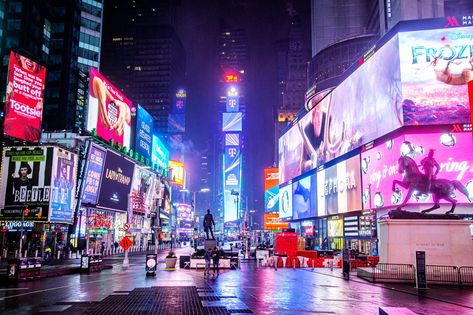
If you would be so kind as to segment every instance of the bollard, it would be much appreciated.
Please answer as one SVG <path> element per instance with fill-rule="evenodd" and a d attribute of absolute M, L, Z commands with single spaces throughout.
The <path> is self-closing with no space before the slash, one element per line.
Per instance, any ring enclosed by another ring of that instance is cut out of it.
<path fill-rule="evenodd" d="M 333 260 L 331 260 L 330 263 L 330 268 L 332 272 L 333 270 Z"/>
<path fill-rule="evenodd" d="M 19 250 L 15 250 L 15 257 L 17 257 L 18 251 Z"/>
<path fill-rule="evenodd" d="M 36 249 L 35 253 L 35 257 L 38 257 L 38 249 Z"/>
<path fill-rule="evenodd" d="M 25 250 L 24 253 L 24 258 L 27 258 L 28 254 L 27 256 L 27 250 Z"/>
<path fill-rule="evenodd" d="M 61 252 L 62 251 L 58 251 L 57 254 L 57 259 L 59 260 Z"/>
<path fill-rule="evenodd" d="M 72 251 L 69 250 L 68 253 L 68 259 L 72 259 Z"/>
<path fill-rule="evenodd" d="M 296 262 L 294 258 L 293 260 L 293 268 L 294 270 L 296 266 Z"/>
<path fill-rule="evenodd" d="M 314 271 L 315 259 L 313 259 L 312 262 L 312 271 Z"/>
<path fill-rule="evenodd" d="M 275 270 L 277 271 L 278 256 L 273 256 Z"/>

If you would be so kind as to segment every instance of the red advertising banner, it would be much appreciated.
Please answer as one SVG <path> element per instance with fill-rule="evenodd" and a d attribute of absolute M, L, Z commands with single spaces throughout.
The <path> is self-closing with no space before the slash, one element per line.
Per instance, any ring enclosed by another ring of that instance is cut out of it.
<path fill-rule="evenodd" d="M 279 185 L 279 169 L 277 168 L 265 168 L 264 171 L 264 178 L 265 176 L 264 183 L 264 189 L 265 191 L 272 188 L 277 185 Z"/>
<path fill-rule="evenodd" d="M 115 143 L 120 143 L 122 147 L 130 148 L 131 124 L 131 118 L 132 102 L 94 68 L 90 68 L 89 99 L 89 105 L 87 119 L 87 130 L 91 131 L 95 129 L 98 136 L 108 141 L 113 139 Z"/>
<path fill-rule="evenodd" d="M 43 109 L 43 95 L 45 83 L 46 68 L 31 60 L 19 54 L 12 51 L 10 54 L 5 107 L 4 135 L 32 142 L 39 142 L 41 135 L 41 124 Z"/>

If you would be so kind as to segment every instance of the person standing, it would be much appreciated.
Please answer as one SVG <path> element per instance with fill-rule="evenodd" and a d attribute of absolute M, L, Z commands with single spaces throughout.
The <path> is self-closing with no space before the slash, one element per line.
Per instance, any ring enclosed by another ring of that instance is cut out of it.
<path fill-rule="evenodd" d="M 212 253 L 213 267 L 213 273 L 215 276 L 215 273 L 219 274 L 219 267 L 220 253 L 216 246 L 214 249 Z"/>
<path fill-rule="evenodd" d="M 204 255 L 205 263 L 205 267 L 204 276 L 208 276 L 210 273 L 211 264 L 212 256 L 212 249 L 210 248 L 208 248 Z"/>
<path fill-rule="evenodd" d="M 214 239 L 213 228 L 215 226 L 215 222 L 214 221 L 213 216 L 210 212 L 210 209 L 207 209 L 207 213 L 204 217 L 203 226 L 204 224 L 204 230 L 206 234 L 206 238 L 209 239 L 209 231 L 213 239 Z"/>

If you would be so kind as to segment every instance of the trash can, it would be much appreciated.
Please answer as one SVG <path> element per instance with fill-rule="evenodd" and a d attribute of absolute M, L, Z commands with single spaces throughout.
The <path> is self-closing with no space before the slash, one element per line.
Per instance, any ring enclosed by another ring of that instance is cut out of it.
<path fill-rule="evenodd" d="M 84 253 L 81 257 L 80 271 L 83 272 L 90 272 L 90 263 L 91 257 L 89 255 L 85 254 Z"/>
<path fill-rule="evenodd" d="M 157 254 L 147 254 L 146 257 L 146 267 L 145 265 L 146 272 L 146 276 L 154 276 L 156 272 L 157 268 Z"/>
<path fill-rule="evenodd" d="M 19 275 L 20 263 L 21 263 L 20 259 L 9 259 L 7 264 L 7 278 L 10 280 L 18 280 Z"/>

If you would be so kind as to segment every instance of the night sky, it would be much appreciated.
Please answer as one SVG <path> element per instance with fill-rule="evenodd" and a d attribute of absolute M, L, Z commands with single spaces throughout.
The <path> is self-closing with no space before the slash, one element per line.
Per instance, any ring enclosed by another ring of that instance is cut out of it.
<path fill-rule="evenodd" d="M 223 110 L 218 107 L 218 98 L 219 62 L 218 58 L 219 18 L 223 20 L 234 27 L 246 29 L 248 39 L 248 55 L 249 63 L 246 70 L 247 91 L 245 92 L 247 112 L 244 124 L 246 131 L 246 163 L 247 173 L 252 179 L 247 185 L 249 196 L 249 207 L 260 211 L 264 210 L 263 169 L 273 164 L 274 156 L 274 116 L 273 109 L 277 101 L 276 53 L 275 44 L 277 40 L 288 39 L 290 20 L 287 8 L 289 2 L 280 0 L 260 1 L 251 0 L 243 1 L 215 1 L 182 1 L 178 8 L 175 28 L 186 50 L 187 56 L 187 134 L 194 147 L 197 156 L 206 145 L 206 139 L 212 134 L 218 132 L 220 127 L 205 120 L 214 110 Z M 307 26 L 307 32 L 310 33 L 310 1 L 292 1 L 295 9 Z M 198 168 L 194 161 L 191 170 Z M 193 178 L 193 186 L 199 178 Z"/>

